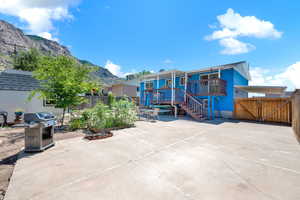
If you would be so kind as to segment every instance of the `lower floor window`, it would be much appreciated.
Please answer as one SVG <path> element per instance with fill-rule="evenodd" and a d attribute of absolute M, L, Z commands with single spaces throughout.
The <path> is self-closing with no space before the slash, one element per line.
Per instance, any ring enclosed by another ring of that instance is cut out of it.
<path fill-rule="evenodd" d="M 55 100 L 45 99 L 43 101 L 43 106 L 46 107 L 51 107 L 55 105 Z"/>

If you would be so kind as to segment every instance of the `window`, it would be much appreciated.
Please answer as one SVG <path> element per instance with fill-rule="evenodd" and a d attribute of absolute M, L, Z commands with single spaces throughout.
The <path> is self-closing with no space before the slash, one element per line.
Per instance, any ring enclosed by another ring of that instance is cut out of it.
<path fill-rule="evenodd" d="M 166 86 L 169 88 L 173 87 L 172 86 L 172 80 L 170 79 L 168 80 L 166 80 Z"/>
<path fill-rule="evenodd" d="M 46 107 L 51 107 L 55 105 L 55 100 L 44 99 L 43 102 L 43 106 Z"/>
<path fill-rule="evenodd" d="M 185 77 L 180 77 L 180 84 L 181 86 L 185 85 Z"/>
<path fill-rule="evenodd" d="M 205 80 L 203 79 L 207 80 L 209 78 L 208 75 L 202 75 L 200 76 L 201 80 Z"/>
<path fill-rule="evenodd" d="M 200 79 L 203 80 L 211 79 L 215 79 L 219 78 L 219 77 L 218 73 L 212 73 L 214 74 L 202 75 L 201 74 Z"/>
<path fill-rule="evenodd" d="M 147 81 L 146 84 L 146 89 L 153 89 L 153 82 L 151 81 Z"/>
<path fill-rule="evenodd" d="M 209 74 L 209 79 L 218 79 L 219 77 L 217 73 L 213 73 L 215 74 Z"/>

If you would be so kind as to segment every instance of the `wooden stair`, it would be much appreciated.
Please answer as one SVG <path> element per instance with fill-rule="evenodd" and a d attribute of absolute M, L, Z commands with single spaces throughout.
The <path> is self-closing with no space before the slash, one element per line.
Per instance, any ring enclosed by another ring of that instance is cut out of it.
<path fill-rule="evenodd" d="M 187 93 L 184 95 L 186 95 L 185 102 L 181 104 L 180 105 L 182 109 L 186 111 L 187 115 L 188 114 L 194 119 L 198 121 L 202 121 L 202 120 L 206 119 L 204 115 L 204 107 L 203 103 L 199 101 L 195 98 Z"/>

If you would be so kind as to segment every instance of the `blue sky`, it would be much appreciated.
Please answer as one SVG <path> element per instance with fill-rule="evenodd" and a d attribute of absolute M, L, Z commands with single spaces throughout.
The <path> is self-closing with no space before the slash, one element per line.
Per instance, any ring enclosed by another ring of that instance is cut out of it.
<path fill-rule="evenodd" d="M 143 70 L 176 69 L 188 70 L 246 60 L 251 64 L 252 84 L 263 85 L 287 85 L 291 88 L 300 88 L 300 44 L 300 28 L 299 24 L 300 14 L 300 2 L 292 0 L 288 3 L 282 0 L 264 1 L 254 0 L 250 1 L 216 0 L 205 1 L 195 0 L 117 0 L 46 0 L 42 1 L 30 0 L 25 1 L 19 0 L 0 0 L 0 18 L 16 25 L 28 33 L 37 34 L 50 39 L 56 40 L 69 47 L 75 57 L 88 60 L 94 63 L 108 68 L 114 73 L 120 76 L 129 73 Z"/>

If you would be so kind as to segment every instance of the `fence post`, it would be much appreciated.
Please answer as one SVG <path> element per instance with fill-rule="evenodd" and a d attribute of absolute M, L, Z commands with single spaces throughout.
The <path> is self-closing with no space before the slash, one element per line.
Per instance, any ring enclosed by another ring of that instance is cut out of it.
<path fill-rule="evenodd" d="M 292 97 L 292 123 L 293 129 L 296 135 L 298 141 L 300 144 L 300 89 L 297 89 L 294 93 Z"/>

